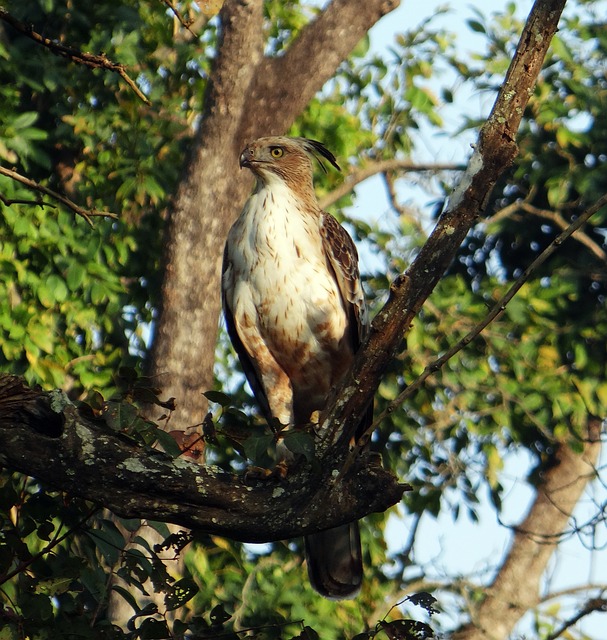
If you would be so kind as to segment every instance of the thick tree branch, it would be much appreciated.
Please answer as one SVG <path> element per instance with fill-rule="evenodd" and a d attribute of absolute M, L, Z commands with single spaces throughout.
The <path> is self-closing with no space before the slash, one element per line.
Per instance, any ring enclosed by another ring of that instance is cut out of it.
<path fill-rule="evenodd" d="M 303 468 L 295 469 L 286 480 L 270 480 L 247 484 L 239 477 L 212 466 L 203 466 L 182 458 L 174 459 L 162 452 L 143 446 L 122 434 L 111 430 L 104 421 L 86 417 L 59 392 L 46 393 L 27 388 L 17 376 L 0 375 L 0 463 L 64 491 L 107 507 L 118 515 L 169 522 L 242 541 L 265 542 L 293 537 L 348 522 L 375 511 L 383 511 L 400 500 L 406 487 L 398 483 L 393 475 L 382 469 L 373 457 L 359 459 L 347 475 L 336 480 L 330 459 L 315 472 Z"/>
<path fill-rule="evenodd" d="M 370 0 L 353 2 L 349 0 L 332 0 L 317 18 L 304 27 L 284 55 L 264 58 L 260 63 L 251 87 L 249 109 L 244 115 L 239 135 L 243 143 L 261 135 L 284 134 L 313 97 L 334 74 L 338 66 L 350 53 L 379 19 L 399 6 L 401 0 Z"/>
<path fill-rule="evenodd" d="M 43 46 L 53 53 L 68 59 L 75 63 L 81 64 L 91 68 L 99 68 L 113 72 L 118 74 L 144 103 L 151 105 L 150 101 L 142 92 L 133 80 L 129 76 L 126 71 L 126 67 L 122 64 L 112 62 L 105 54 L 97 55 L 81 51 L 73 47 L 64 45 L 59 42 L 50 39 L 34 31 L 32 26 L 19 21 L 2 7 L 0 7 L 0 19 L 9 24 L 17 31 L 37 43 Z"/>
<path fill-rule="evenodd" d="M 326 447 L 335 444 L 342 449 L 354 433 L 382 377 L 413 319 L 444 273 L 469 230 L 481 214 L 496 182 L 505 169 L 512 163 L 517 153 L 515 138 L 525 109 L 565 4 L 565 0 L 537 0 L 532 9 L 519 42 L 504 83 L 499 92 L 491 114 L 479 133 L 479 139 L 467 169 L 453 193 L 449 203 L 428 240 L 407 272 L 393 282 L 388 302 L 374 320 L 369 337 L 359 353 L 352 370 L 343 385 L 335 391 L 333 401 L 322 417 Z"/>

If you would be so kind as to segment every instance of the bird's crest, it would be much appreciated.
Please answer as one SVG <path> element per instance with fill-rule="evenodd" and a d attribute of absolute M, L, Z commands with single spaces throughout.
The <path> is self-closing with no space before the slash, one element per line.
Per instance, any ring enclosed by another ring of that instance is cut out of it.
<path fill-rule="evenodd" d="M 337 162 L 336 158 L 333 153 L 326 148 L 322 142 L 305 138 L 300 138 L 300 139 L 305 150 L 315 158 L 324 172 L 327 173 L 327 169 L 319 156 L 321 156 L 330 162 L 331 165 L 335 167 L 339 172 L 341 169 Z"/>

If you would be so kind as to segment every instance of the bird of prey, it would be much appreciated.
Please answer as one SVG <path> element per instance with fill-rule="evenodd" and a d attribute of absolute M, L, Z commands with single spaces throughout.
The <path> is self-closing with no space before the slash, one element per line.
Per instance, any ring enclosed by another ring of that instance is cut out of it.
<path fill-rule="evenodd" d="M 257 180 L 254 190 L 228 235 L 224 253 L 222 284 L 222 303 L 228 332 L 250 385 L 264 415 L 271 425 L 276 419 L 284 426 L 306 426 L 324 409 L 330 392 L 342 379 L 350 367 L 368 327 L 365 303 L 358 270 L 358 256 L 352 239 L 335 218 L 320 208 L 314 191 L 312 157 L 316 158 L 324 169 L 323 158 L 339 170 L 335 156 L 320 142 L 303 138 L 265 137 L 248 144 L 240 156 L 240 166 L 249 169 Z M 305 544 L 308 572 L 312 586 L 322 595 L 333 599 L 352 598 L 358 593 L 362 580 L 362 556 L 358 522 L 306 536 Z M 371 418 L 367 416 L 358 430 L 364 431 Z"/>

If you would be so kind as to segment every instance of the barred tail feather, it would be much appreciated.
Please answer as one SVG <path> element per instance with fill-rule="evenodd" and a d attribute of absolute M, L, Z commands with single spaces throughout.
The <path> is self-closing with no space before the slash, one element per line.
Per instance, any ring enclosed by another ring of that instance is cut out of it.
<path fill-rule="evenodd" d="M 363 575 L 362 553 L 358 521 L 347 524 L 305 537 L 305 549 L 309 578 L 312 586 L 320 594 L 325 597 L 336 600 L 354 598 L 360 591 Z"/>

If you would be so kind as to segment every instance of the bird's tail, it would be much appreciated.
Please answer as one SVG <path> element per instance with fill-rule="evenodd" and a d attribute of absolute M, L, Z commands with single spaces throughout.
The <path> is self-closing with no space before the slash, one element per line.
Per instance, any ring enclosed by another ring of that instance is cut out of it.
<path fill-rule="evenodd" d="M 310 582 L 313 588 L 324 597 L 337 600 L 350 598 L 354 598 L 360 590 L 363 575 L 362 554 L 358 521 L 347 524 L 305 537 L 305 550 Z"/>

